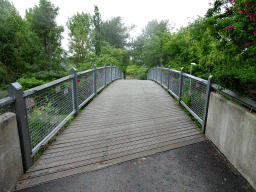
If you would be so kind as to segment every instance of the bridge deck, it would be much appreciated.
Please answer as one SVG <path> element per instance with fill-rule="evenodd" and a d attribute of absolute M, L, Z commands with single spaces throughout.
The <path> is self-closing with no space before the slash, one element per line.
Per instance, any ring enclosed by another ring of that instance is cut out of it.
<path fill-rule="evenodd" d="M 48 181 L 104 167 L 129 160 L 138 158 L 205 140 L 204 138 L 184 111 L 183 112 L 177 103 L 167 92 L 154 82 L 150 81 L 126 80 L 118 80 L 110 85 L 88 105 L 85 109 L 65 130 L 37 161 L 18 182 L 17 189 L 23 188 Z"/>

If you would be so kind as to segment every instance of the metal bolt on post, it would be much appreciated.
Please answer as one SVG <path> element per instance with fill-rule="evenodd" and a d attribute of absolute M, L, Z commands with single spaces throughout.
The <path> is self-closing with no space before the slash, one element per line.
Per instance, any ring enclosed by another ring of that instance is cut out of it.
<path fill-rule="evenodd" d="M 23 90 L 21 85 L 17 82 L 15 82 L 10 85 L 8 89 L 8 93 L 9 97 L 14 95 L 16 99 L 14 104 L 11 105 L 11 111 L 16 114 L 16 118 L 17 122 L 18 130 L 22 156 L 23 168 L 24 173 L 32 166 L 32 162 L 31 153 L 32 152 L 31 141 L 29 130 L 28 118 L 26 106 L 25 101 L 23 97 Z"/>
<path fill-rule="evenodd" d="M 96 72 L 97 73 L 96 69 L 96 65 L 94 63 L 93 68 L 93 79 L 94 83 L 93 84 L 94 98 L 97 96 L 97 92 L 96 81 L 96 74 L 97 76 Z"/>
<path fill-rule="evenodd" d="M 180 102 L 182 94 L 182 90 L 183 86 L 182 88 L 183 77 L 183 73 L 185 73 L 185 71 L 184 67 L 181 68 L 180 81 L 180 85 L 179 96 L 179 100 L 178 98 L 180 104 Z"/>
<path fill-rule="evenodd" d="M 77 112 L 74 115 L 74 117 L 77 117 L 79 113 L 78 97 L 77 79 L 77 70 L 74 68 L 72 68 L 70 73 L 73 75 L 74 75 L 72 82 L 72 91 L 73 105 L 73 109 Z"/>
<path fill-rule="evenodd" d="M 169 65 L 168 78 L 168 83 L 167 86 L 168 84 L 167 89 L 168 91 L 170 88 L 170 77 L 171 79 L 170 75 L 171 71 L 171 66 Z"/>
<path fill-rule="evenodd" d="M 213 81 L 212 80 L 212 75 L 210 75 L 208 79 L 208 81 L 206 93 L 206 97 L 204 110 L 203 119 L 202 128 L 202 132 L 205 133 L 206 124 L 207 122 L 208 110 L 209 106 L 210 94 L 212 90 L 212 89 L 211 85 Z"/>

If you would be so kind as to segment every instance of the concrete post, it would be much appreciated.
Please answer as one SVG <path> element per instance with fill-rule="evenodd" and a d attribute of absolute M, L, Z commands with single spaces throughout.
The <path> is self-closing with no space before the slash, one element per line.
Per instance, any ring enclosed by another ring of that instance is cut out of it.
<path fill-rule="evenodd" d="M 23 167 L 24 172 L 26 172 L 32 164 L 31 152 L 32 152 L 30 135 L 29 130 L 28 119 L 26 106 L 25 101 L 23 97 L 23 93 L 22 86 L 17 82 L 15 82 L 10 85 L 8 89 L 8 95 L 10 96 L 14 95 L 16 99 L 15 104 L 11 105 L 11 111 L 16 114 L 17 123 L 20 142 L 21 148 L 22 157 Z"/>
<path fill-rule="evenodd" d="M 17 116 L 13 113 L 8 112 L 1 115 L 0 116 L 0 171 L 0 191 L 3 192 L 11 191 L 15 189 L 15 185 L 17 181 L 18 181 L 23 174 L 22 156 L 21 155 L 20 143 L 17 125 L 16 117 Z"/>
<path fill-rule="evenodd" d="M 77 70 L 74 68 L 72 68 L 70 72 L 73 76 L 74 75 L 73 81 L 71 82 L 73 82 L 72 85 L 73 85 L 72 92 L 73 104 L 73 108 L 76 112 L 75 111 L 74 117 L 77 117 L 79 113 L 78 97 L 77 79 Z"/>

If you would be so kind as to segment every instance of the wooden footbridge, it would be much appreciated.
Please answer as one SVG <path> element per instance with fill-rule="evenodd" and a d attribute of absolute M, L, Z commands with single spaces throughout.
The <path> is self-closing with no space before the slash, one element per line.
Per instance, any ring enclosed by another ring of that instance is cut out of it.
<path fill-rule="evenodd" d="M 87 106 L 56 140 L 18 182 L 17 189 L 19 189 L 68 176 L 101 168 L 118 163 L 150 155 L 202 141 L 205 139 L 201 133 L 196 127 L 192 121 L 180 107 L 170 94 L 153 81 L 127 80 L 117 80 L 111 84 Z"/>

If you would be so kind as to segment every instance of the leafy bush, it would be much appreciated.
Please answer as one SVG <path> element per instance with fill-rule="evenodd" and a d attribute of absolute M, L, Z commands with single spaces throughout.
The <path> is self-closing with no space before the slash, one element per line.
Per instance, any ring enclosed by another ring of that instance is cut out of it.
<path fill-rule="evenodd" d="M 42 80 L 48 82 L 61 78 L 65 76 L 69 75 L 69 72 L 56 73 L 57 72 L 49 71 L 41 71 L 39 72 L 30 74 L 30 77 L 33 78 L 37 79 L 38 80 Z"/>
<path fill-rule="evenodd" d="M 147 79 L 147 75 L 149 70 L 149 68 L 145 67 L 139 67 L 135 65 L 131 65 L 129 66 L 128 66 L 126 70 L 126 74 L 129 76 L 133 76 L 135 78 L 140 78 L 141 80 L 145 80 Z"/>
<path fill-rule="evenodd" d="M 18 79 L 18 83 L 20 83 L 23 88 L 23 92 L 25 90 L 31 89 L 29 88 L 34 88 L 34 87 L 42 85 L 49 82 L 50 81 L 39 80 L 34 77 L 30 78 L 22 78 Z"/>

